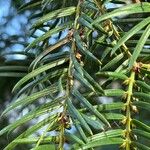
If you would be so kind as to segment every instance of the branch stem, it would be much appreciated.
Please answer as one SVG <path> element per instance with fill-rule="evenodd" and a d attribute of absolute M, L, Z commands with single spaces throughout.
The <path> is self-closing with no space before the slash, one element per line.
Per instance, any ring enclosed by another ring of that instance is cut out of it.
<path fill-rule="evenodd" d="M 126 150 L 130 150 L 131 139 L 130 135 L 131 131 L 131 99 L 133 91 L 133 88 L 135 76 L 135 72 L 133 71 L 132 70 L 129 80 L 129 84 L 127 94 L 126 109 Z"/>
<path fill-rule="evenodd" d="M 111 19 L 107 19 L 104 24 L 105 24 L 105 28 L 106 32 L 113 31 L 115 37 L 118 41 L 120 39 L 120 35 L 119 32 L 118 32 L 113 24 Z M 102 4 L 101 0 L 94 0 L 95 3 L 99 10 L 102 15 L 105 14 L 106 14 L 106 10 L 104 6 Z M 124 51 L 128 57 L 131 57 L 131 54 L 129 50 L 125 44 L 124 44 L 121 46 Z"/>

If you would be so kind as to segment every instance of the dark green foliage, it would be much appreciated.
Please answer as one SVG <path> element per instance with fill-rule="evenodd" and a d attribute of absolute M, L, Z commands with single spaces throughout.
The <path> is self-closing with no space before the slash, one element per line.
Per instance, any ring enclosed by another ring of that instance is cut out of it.
<path fill-rule="evenodd" d="M 131 149 L 150 150 L 150 144 L 143 139 L 150 141 L 150 131 L 149 120 L 145 116 L 141 116 L 140 113 L 149 113 L 150 107 L 150 62 L 148 58 L 150 58 L 150 45 L 149 41 L 150 29 L 150 3 L 146 2 L 140 3 L 128 4 L 130 1 L 122 0 L 81 0 L 77 1 L 69 0 L 54 0 L 33 0 L 21 6 L 19 11 L 31 10 L 32 11 L 39 10 L 40 13 L 30 17 L 36 19 L 31 28 L 32 32 L 31 35 L 34 39 L 25 49 L 24 55 L 28 56 L 35 55 L 32 59 L 30 66 L 6 66 L 0 67 L 0 76 L 23 77 L 15 86 L 12 91 L 15 93 L 15 100 L 6 109 L 2 115 L 5 115 L 15 109 L 23 110 L 31 105 L 36 109 L 30 110 L 21 118 L 1 130 L 0 135 L 12 131 L 23 124 L 30 122 L 31 124 L 31 127 L 25 131 L 8 144 L 5 150 L 15 149 L 18 144 L 27 144 L 33 147 L 34 150 L 51 149 L 65 149 L 64 143 L 68 143 L 70 149 L 80 150 L 85 149 L 93 149 L 95 148 L 102 149 L 108 146 L 117 146 L 118 149 L 133 150 Z M 43 35 L 35 37 L 35 31 L 42 31 Z M 50 41 L 55 39 L 55 43 L 50 45 Z M 33 124 L 31 121 L 35 119 L 39 121 Z M 76 131 L 68 131 L 74 127 Z M 113 4 L 113 9 L 108 8 Z M 38 118 L 42 118 L 42 120 L 38 120 Z M 41 130 L 37 135 L 38 130 Z"/>

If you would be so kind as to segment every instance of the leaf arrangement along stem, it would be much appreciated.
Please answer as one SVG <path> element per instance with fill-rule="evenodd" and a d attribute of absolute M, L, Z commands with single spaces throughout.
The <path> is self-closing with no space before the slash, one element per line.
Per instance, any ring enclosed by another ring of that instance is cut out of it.
<path fill-rule="evenodd" d="M 64 101 L 63 108 L 62 116 L 60 117 L 65 118 L 63 117 L 67 116 L 67 102 L 68 98 L 72 95 L 70 95 L 72 88 L 73 84 L 74 85 L 73 77 L 72 73 L 73 75 L 73 66 L 72 57 L 75 57 L 75 53 L 76 47 L 75 41 L 73 39 L 74 30 L 77 30 L 79 27 L 79 23 L 78 25 L 77 21 L 79 17 L 80 9 L 80 3 L 81 3 L 79 0 L 76 10 L 76 12 L 74 25 L 74 29 L 71 29 L 68 34 L 67 38 L 72 41 L 71 46 L 72 44 L 70 51 L 70 55 L 68 71 L 67 78 L 66 93 L 66 100 Z M 62 123 L 60 127 L 60 140 L 58 149 L 61 150 L 63 150 L 64 145 L 65 141 L 64 135 L 65 127 L 66 125 Z"/>
<path fill-rule="evenodd" d="M 23 53 L 26 57 L 25 61 L 29 62 L 22 65 L 5 65 L 0 67 L 0 76 L 16 77 L 22 77 L 16 84 L 13 89 L 14 99 L 4 111 L 1 116 L 7 115 L 10 111 L 18 113 L 23 112 L 25 108 L 28 111 L 22 117 L 0 130 L 0 136 L 16 129 L 25 124 L 31 126 L 13 139 L 3 150 L 14 150 L 18 145 L 25 144 L 32 149 L 37 150 L 49 149 L 56 150 L 65 150 L 67 145 L 70 149 L 78 150 L 99 149 L 115 147 L 126 150 L 149 150 L 150 146 L 148 142 L 150 138 L 149 134 L 150 130 L 148 115 L 150 108 L 149 96 L 150 92 L 150 50 L 149 52 L 150 44 L 149 38 L 150 34 L 150 3 L 146 2 L 138 3 L 133 3 L 123 0 L 61 0 L 38 0 L 38 2 L 31 0 L 20 7 L 20 12 L 28 10 L 37 12 L 29 18 L 36 20 L 31 27 L 32 32 L 30 36 L 34 40 L 28 44 Z M 37 34 L 40 30 L 43 34 Z M 19 53 L 13 53 L 14 55 Z"/>
<path fill-rule="evenodd" d="M 128 84 L 128 89 L 126 93 L 127 97 L 126 95 L 127 98 L 125 99 L 127 99 L 125 104 L 126 108 L 126 118 L 125 125 L 126 123 L 125 136 L 125 144 L 126 150 L 130 150 L 131 148 L 131 130 L 132 132 L 131 125 L 131 119 L 132 121 L 131 114 L 131 110 L 132 112 L 131 108 L 132 102 L 132 98 L 133 88 L 135 80 L 134 81 L 135 77 L 135 73 L 136 72 L 132 71 L 130 76 L 128 80 L 127 78 L 128 81 L 127 81 L 129 85 Z"/>

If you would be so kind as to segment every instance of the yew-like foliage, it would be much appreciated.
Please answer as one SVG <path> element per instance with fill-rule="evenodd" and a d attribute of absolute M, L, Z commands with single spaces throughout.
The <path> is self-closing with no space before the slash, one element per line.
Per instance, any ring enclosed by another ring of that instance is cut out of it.
<path fill-rule="evenodd" d="M 33 0 L 23 5 L 18 11 L 32 10 L 33 14 L 30 18 L 33 22 L 30 37 L 35 39 L 24 49 L 24 55 L 32 60 L 30 66 L 7 66 L 9 71 L 14 75 L 23 76 L 13 89 L 15 96 L 14 101 L 6 109 L 2 115 L 6 115 L 12 111 L 18 109 L 22 111 L 28 107 L 28 112 L 20 118 L 0 131 L 0 135 L 13 130 L 26 123 L 31 122 L 30 127 L 8 144 L 5 150 L 13 150 L 19 144 L 27 144 L 31 146 L 31 149 L 38 150 L 66 149 L 83 150 L 98 148 L 99 150 L 104 148 L 113 149 L 114 144 L 117 149 L 134 150 L 150 150 L 150 122 L 148 116 L 150 109 L 150 41 L 149 37 L 150 33 L 150 3 L 137 1 L 132 2 L 127 0 Z M 18 69 L 24 67 L 28 67 L 28 73 L 25 75 Z M 36 34 L 40 31 L 42 35 Z M 31 121 L 36 119 L 34 123 Z"/>

